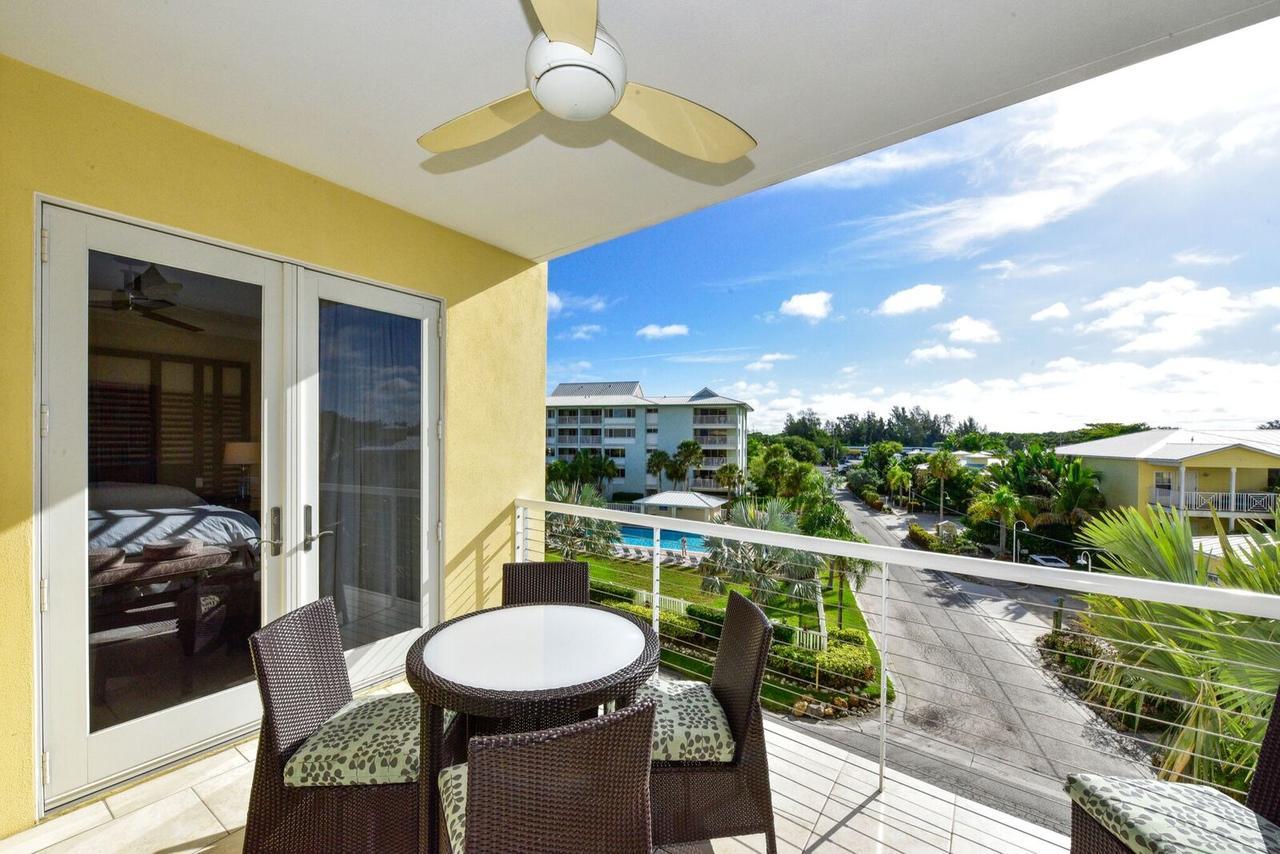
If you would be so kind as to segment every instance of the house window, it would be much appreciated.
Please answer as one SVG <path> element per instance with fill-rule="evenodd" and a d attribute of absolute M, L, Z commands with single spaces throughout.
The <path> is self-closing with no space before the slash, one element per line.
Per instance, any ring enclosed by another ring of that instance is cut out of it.
<path fill-rule="evenodd" d="M 1173 485 L 1172 480 L 1172 472 L 1166 471 L 1154 471 L 1154 485 L 1157 490 L 1172 490 Z"/>
<path fill-rule="evenodd" d="M 625 458 L 626 452 L 624 448 L 607 448 L 605 452 L 606 457 L 614 459 L 621 459 Z"/>
<path fill-rule="evenodd" d="M 605 428 L 605 435 L 607 438 L 620 439 L 635 438 L 635 428 Z"/>
<path fill-rule="evenodd" d="M 646 428 L 646 435 L 656 435 L 658 432 L 658 428 L 655 426 L 651 426 Z"/>

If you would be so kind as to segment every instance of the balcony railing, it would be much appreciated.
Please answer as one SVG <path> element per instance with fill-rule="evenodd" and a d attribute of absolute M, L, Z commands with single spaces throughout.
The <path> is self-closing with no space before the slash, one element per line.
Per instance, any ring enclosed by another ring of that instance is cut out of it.
<path fill-rule="evenodd" d="M 598 425 L 602 423 L 602 416 L 596 415 L 583 415 L 579 417 L 578 423 L 585 425 Z"/>
<path fill-rule="evenodd" d="M 735 422 L 727 415 L 693 415 L 693 425 L 730 425 Z"/>
<path fill-rule="evenodd" d="M 725 436 L 704 436 L 694 436 L 700 446 L 705 447 L 728 447 L 731 443 L 730 437 Z"/>
<path fill-rule="evenodd" d="M 1188 490 L 1185 495 L 1185 510 L 1192 511 L 1269 515 L 1275 511 L 1277 503 L 1277 493 L 1239 492 L 1209 492 Z M 1178 489 L 1168 489 L 1156 487 L 1150 491 L 1150 503 L 1173 508 L 1183 507 L 1183 497 Z"/>
<path fill-rule="evenodd" d="M 692 477 L 689 482 L 690 489 L 723 489 L 714 478 L 705 478 Z"/>
<path fill-rule="evenodd" d="M 1062 784 L 1068 773 L 1081 772 L 1204 783 L 1243 799 L 1280 673 L 1280 597 L 1257 592 L 1035 566 L 535 500 L 517 500 L 516 559 L 568 556 L 591 563 L 593 600 L 647 609 L 661 638 L 663 667 L 686 678 L 708 679 L 721 633 L 717 615 L 733 589 L 760 603 L 776 624 L 762 698 L 771 732 L 789 742 L 826 745 L 806 761 L 805 776 L 825 791 L 851 762 L 868 769 L 866 799 L 885 797 L 884 774 L 930 780 L 917 791 L 943 789 L 954 804 L 977 802 L 1036 839 L 1023 850 L 1058 850 L 1070 819 Z M 857 821 L 900 833 L 903 819 L 867 806 Z"/>
<path fill-rule="evenodd" d="M 580 435 L 577 440 L 577 444 L 582 445 L 591 445 L 593 446 L 602 444 L 602 440 L 600 435 Z"/>
<path fill-rule="evenodd" d="M 572 416 L 560 415 L 558 418 L 558 423 L 562 425 L 575 425 L 579 423 L 579 419 L 578 416 Z"/>

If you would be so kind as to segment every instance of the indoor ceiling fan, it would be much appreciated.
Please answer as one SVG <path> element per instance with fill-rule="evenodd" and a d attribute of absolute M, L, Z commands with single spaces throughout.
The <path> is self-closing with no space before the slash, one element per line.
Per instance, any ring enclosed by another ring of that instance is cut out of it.
<path fill-rule="evenodd" d="M 203 328 L 157 313 L 177 305 L 170 298 L 176 296 L 182 289 L 182 284 L 168 281 L 153 263 L 136 276 L 131 269 L 124 272 L 124 282 L 121 288 L 115 290 L 91 289 L 89 305 L 93 308 L 132 312 L 144 318 L 193 332 L 203 332 Z"/>
<path fill-rule="evenodd" d="M 530 0 L 543 29 L 527 47 L 525 66 L 528 88 L 460 116 L 420 136 L 417 143 L 435 154 L 485 142 L 523 123 L 543 110 L 560 118 L 580 122 L 592 121 L 610 114 L 659 143 L 688 156 L 713 163 L 727 163 L 744 155 L 756 146 L 755 140 L 735 123 L 712 110 L 668 92 L 627 80 L 625 60 L 618 44 L 597 22 L 597 0 Z"/>

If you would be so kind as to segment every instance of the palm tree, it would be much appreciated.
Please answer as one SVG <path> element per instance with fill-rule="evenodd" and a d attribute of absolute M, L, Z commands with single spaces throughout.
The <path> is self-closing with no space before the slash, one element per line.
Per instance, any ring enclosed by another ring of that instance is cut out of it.
<path fill-rule="evenodd" d="M 662 492 L 662 479 L 671 460 L 670 456 L 667 452 L 660 450 L 654 450 L 648 454 L 646 462 L 646 473 L 657 478 L 659 492 Z"/>
<path fill-rule="evenodd" d="M 585 554 L 608 555 L 621 536 L 617 523 L 586 517 L 557 513 L 548 513 L 546 517 L 545 544 L 548 550 L 558 552 L 567 560 L 574 560 L 577 556 Z M 568 483 L 557 481 L 546 485 L 547 500 L 593 507 L 605 507 L 605 501 L 591 484 Z"/>
<path fill-rule="evenodd" d="M 1019 516 L 1025 515 L 1023 499 L 1005 484 L 998 484 L 991 489 L 976 496 L 970 504 L 967 511 L 971 519 L 981 521 L 999 519 L 999 553 L 1004 554 L 1006 550 L 1006 542 L 1007 528 L 1015 523 Z"/>
<path fill-rule="evenodd" d="M 667 478 L 672 481 L 673 489 L 679 481 L 687 479 L 689 470 L 687 465 L 682 462 L 678 457 L 672 457 L 668 462 L 665 468 Z"/>
<path fill-rule="evenodd" d="M 912 480 L 910 472 L 895 461 L 887 470 L 885 475 L 886 483 L 891 493 L 900 499 L 901 495 L 909 489 Z"/>
<path fill-rule="evenodd" d="M 605 457 L 595 457 L 594 472 L 597 482 L 599 492 L 603 494 L 606 490 L 609 483 L 618 476 L 619 472 L 617 464 L 613 458 Z"/>
<path fill-rule="evenodd" d="M 1044 510 L 1035 519 L 1035 525 L 1054 523 L 1067 525 L 1074 530 L 1092 518 L 1094 514 L 1105 506 L 1105 499 L 1098 485 L 1099 475 L 1083 463 L 1081 459 L 1075 458 L 1062 465 L 1054 482 Z"/>
<path fill-rule="evenodd" d="M 939 481 L 938 527 L 941 528 L 944 513 L 945 483 L 947 479 L 955 477 L 960 472 L 960 465 L 954 454 L 945 450 L 939 450 L 930 455 L 926 463 L 928 475 Z"/>
<path fill-rule="evenodd" d="M 738 491 L 745 486 L 745 476 L 739 466 L 734 463 L 726 463 L 716 470 L 715 477 L 717 484 L 728 492 L 730 502 L 734 499 Z"/>
<path fill-rule="evenodd" d="M 1088 676 L 1092 687 L 1085 700 L 1105 702 L 1112 709 L 1132 709 L 1136 716 L 1156 698 L 1177 712 L 1176 724 L 1166 735 L 1161 775 L 1177 780 L 1189 778 L 1246 791 L 1274 696 L 1275 674 L 1280 667 L 1280 624 L 1273 620 L 1097 594 L 1088 596 L 1084 628 L 1102 640 L 1113 658 L 1095 662 Z M 1143 512 L 1131 507 L 1103 512 L 1086 522 L 1080 534 L 1088 544 L 1101 550 L 1099 559 L 1110 573 L 1202 586 L 1210 585 L 1210 559 L 1194 545 L 1190 519 L 1176 512 L 1155 505 Z M 1243 541 L 1227 539 L 1219 521 L 1214 521 L 1224 552 L 1213 568 L 1219 586 L 1273 594 L 1280 592 L 1280 551 L 1270 530 L 1245 522 Z M 1269 524 L 1280 524 L 1280 512 Z"/>
<path fill-rule="evenodd" d="M 689 489 L 688 474 L 690 469 L 696 468 L 702 464 L 704 455 L 700 444 L 695 440 L 690 439 L 680 442 L 675 451 L 674 458 L 680 462 L 685 472 L 685 489 Z"/>

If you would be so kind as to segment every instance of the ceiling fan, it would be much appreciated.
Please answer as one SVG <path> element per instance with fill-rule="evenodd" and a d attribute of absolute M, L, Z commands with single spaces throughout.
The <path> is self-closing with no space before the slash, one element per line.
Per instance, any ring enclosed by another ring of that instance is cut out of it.
<path fill-rule="evenodd" d="M 543 31 L 527 47 L 525 65 L 528 88 L 467 113 L 423 134 L 417 141 L 426 150 L 437 153 L 468 147 L 494 138 L 544 111 L 568 121 L 589 122 L 610 114 L 655 141 L 682 154 L 711 163 L 727 163 L 745 155 L 757 145 L 754 139 L 734 122 L 705 107 L 665 91 L 627 80 L 625 61 L 618 43 L 598 24 L 596 0 L 530 0 Z"/>
<path fill-rule="evenodd" d="M 144 318 L 193 332 L 203 332 L 203 328 L 157 313 L 177 305 L 170 298 L 176 296 L 183 289 L 180 283 L 168 281 L 153 263 L 131 279 L 132 270 L 123 271 L 124 283 L 118 290 L 90 289 L 89 306 L 95 308 L 133 312 Z"/>

